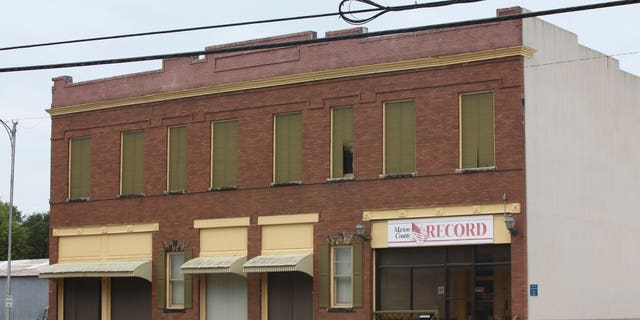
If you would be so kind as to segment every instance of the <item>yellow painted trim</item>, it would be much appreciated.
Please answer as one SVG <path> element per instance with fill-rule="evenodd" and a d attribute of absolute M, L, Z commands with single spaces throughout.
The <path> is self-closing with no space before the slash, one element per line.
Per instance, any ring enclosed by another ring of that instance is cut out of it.
<path fill-rule="evenodd" d="M 505 203 L 499 203 L 495 204 L 470 205 L 462 206 L 435 207 L 417 208 L 396 209 L 382 210 L 372 210 L 363 212 L 363 221 L 374 220 L 402 219 L 409 218 L 425 218 L 430 217 L 453 216 L 476 215 L 495 214 L 507 212 L 508 213 L 520 213 L 520 203 L 508 203 L 505 208 Z"/>
<path fill-rule="evenodd" d="M 315 81 L 335 79 L 358 76 L 437 67 L 517 56 L 531 57 L 536 50 L 525 46 L 514 46 L 489 50 L 408 60 L 319 71 L 254 80 L 173 91 L 142 96 L 133 97 L 53 108 L 45 110 L 52 116 L 56 116 L 148 103 L 158 102 L 200 96 L 287 85 Z"/>
<path fill-rule="evenodd" d="M 371 242 L 371 248 L 388 248 L 388 241 L 387 243 L 388 236 L 388 229 L 387 220 L 382 220 L 378 221 L 371 221 L 371 229 L 370 234 L 372 235 Z"/>
<path fill-rule="evenodd" d="M 64 320 L 64 278 L 62 279 L 58 279 L 56 280 L 57 286 L 57 319 L 62 320 Z"/>
<path fill-rule="evenodd" d="M 119 181 L 119 194 L 122 194 L 123 178 L 123 146 L 124 132 L 120 132 L 120 162 L 119 166 L 120 170 Z"/>
<path fill-rule="evenodd" d="M 261 304 L 262 308 L 261 309 L 261 319 L 264 320 L 268 320 L 268 273 L 262 273 L 261 280 L 262 278 L 261 287 L 262 287 Z"/>
<path fill-rule="evenodd" d="M 144 223 L 142 224 L 119 224 L 113 225 L 91 226 L 74 227 L 56 228 L 52 229 L 52 235 L 61 237 L 66 236 L 92 235 L 109 234 L 137 233 L 144 232 L 151 232 L 159 230 L 159 223 Z"/>
<path fill-rule="evenodd" d="M 459 169 L 463 169 L 462 160 L 462 117 L 462 95 L 468 95 L 484 93 L 491 92 L 493 100 L 492 103 L 493 123 L 492 121 L 493 129 L 493 145 L 494 143 L 493 150 L 494 152 L 493 157 L 494 167 L 496 164 L 496 157 L 495 152 L 496 148 L 495 143 L 495 135 L 496 137 L 495 130 L 496 130 L 495 125 L 495 90 L 485 90 L 483 91 L 469 92 L 458 94 L 459 102 L 459 111 L 458 115 L 459 119 L 459 125 L 458 129 L 459 137 L 459 145 L 458 143 L 459 151 Z"/>
<path fill-rule="evenodd" d="M 110 320 L 111 318 L 111 279 L 107 277 L 103 277 L 101 280 L 101 320 Z"/>
<path fill-rule="evenodd" d="M 67 168 L 67 198 L 71 198 L 71 173 L 72 167 L 71 169 L 72 164 L 71 163 L 72 153 L 71 146 L 71 142 L 73 138 L 69 138 L 67 142 L 68 146 Z"/>
<path fill-rule="evenodd" d="M 258 225 L 269 225 L 290 224 L 311 223 L 315 223 L 319 221 L 319 213 L 309 213 L 307 214 L 299 214 L 283 215 L 261 216 L 258 217 Z"/>
<path fill-rule="evenodd" d="M 371 290 L 373 304 L 372 305 L 372 311 L 377 311 L 377 303 L 376 298 L 377 300 L 376 291 L 378 290 Z M 372 277 L 371 288 L 376 288 L 377 268 L 373 267 L 372 270 Z M 377 250 L 372 250 L 372 266 L 378 266 L 377 265 Z"/>
<path fill-rule="evenodd" d="M 493 216 L 494 220 L 494 237 L 493 244 L 511 244 L 511 235 L 506 227 L 504 214 L 497 214 Z"/>
<path fill-rule="evenodd" d="M 236 227 L 246 226 L 250 226 L 250 217 L 240 217 L 238 218 L 228 218 L 210 219 L 194 220 L 194 229 L 213 228 Z"/>
<path fill-rule="evenodd" d="M 215 121 L 212 121 L 210 125 L 210 131 L 211 129 L 210 136 L 210 181 L 209 188 L 213 188 L 214 184 L 214 127 Z"/>
<path fill-rule="evenodd" d="M 333 142 L 334 124 L 334 110 L 337 108 L 332 108 L 330 114 L 330 155 L 329 153 L 330 160 L 329 158 L 330 168 L 329 177 L 333 178 L 337 178 L 333 176 L 333 169 L 334 165 L 333 160 L 334 162 L 333 155 L 333 148 L 334 140 Z"/>
<path fill-rule="evenodd" d="M 200 296 L 199 311 L 200 312 L 199 319 L 202 320 L 206 320 L 206 274 L 201 274 L 199 284 L 200 282 L 199 291 Z"/>

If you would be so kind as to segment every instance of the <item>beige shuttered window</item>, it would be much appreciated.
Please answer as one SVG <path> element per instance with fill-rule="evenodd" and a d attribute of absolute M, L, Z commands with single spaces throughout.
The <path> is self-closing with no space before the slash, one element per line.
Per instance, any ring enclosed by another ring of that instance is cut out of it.
<path fill-rule="evenodd" d="M 123 132 L 121 138 L 121 189 L 120 193 L 123 195 L 140 195 L 144 193 L 144 131 L 133 131 L 131 132 Z"/>
<path fill-rule="evenodd" d="M 80 138 L 71 138 L 69 144 L 69 199 L 85 199 L 90 197 L 91 167 L 91 137 L 82 137 Z"/>
<path fill-rule="evenodd" d="M 331 149 L 332 157 L 331 167 L 332 166 L 331 178 L 337 178 L 353 176 L 353 157 L 354 153 L 353 122 L 353 109 L 350 107 L 346 107 L 342 108 L 336 108 L 332 109 L 332 151 Z"/>
<path fill-rule="evenodd" d="M 478 168 L 495 166 L 494 153 L 494 99 L 493 92 L 481 92 L 483 93 L 463 94 L 460 97 L 461 129 L 460 139 L 461 147 L 461 154 L 460 165 L 462 169 L 469 168 Z"/>
<path fill-rule="evenodd" d="M 232 121 L 212 122 L 212 175 L 211 179 L 212 183 L 211 187 L 215 189 L 229 188 L 237 186 L 237 143 L 238 121 L 234 120 Z"/>
<path fill-rule="evenodd" d="M 300 182 L 302 179 L 302 113 L 278 115 L 275 118 L 275 143 L 274 150 L 275 154 L 274 159 L 275 163 L 274 170 L 274 183 Z"/>
<path fill-rule="evenodd" d="M 334 307 L 338 308 L 345 307 L 362 307 L 363 297 L 363 285 L 362 246 L 362 242 L 355 242 L 350 245 L 335 246 L 331 246 L 325 243 L 319 245 L 319 272 L 318 303 L 319 307 L 324 308 Z"/>
<path fill-rule="evenodd" d="M 186 126 L 169 127 L 168 140 L 168 176 L 167 191 L 172 192 L 180 192 L 185 190 L 186 152 Z"/>
<path fill-rule="evenodd" d="M 415 172 L 415 109 L 415 101 L 409 100 L 410 101 L 388 102 L 384 106 L 384 174 L 402 174 Z"/>

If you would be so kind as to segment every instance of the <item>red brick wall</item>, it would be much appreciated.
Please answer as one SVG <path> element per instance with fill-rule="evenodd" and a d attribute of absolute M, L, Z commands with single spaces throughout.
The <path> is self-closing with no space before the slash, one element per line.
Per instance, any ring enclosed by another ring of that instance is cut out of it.
<path fill-rule="evenodd" d="M 52 134 L 51 227 L 130 223 L 159 222 L 161 228 L 153 237 L 154 250 L 160 249 L 163 241 L 175 239 L 189 242 L 197 253 L 199 249 L 198 231 L 193 228 L 193 220 L 198 219 L 250 216 L 253 227 L 249 227 L 249 258 L 260 254 L 260 227 L 255 225 L 259 215 L 318 212 L 321 217 L 315 229 L 316 245 L 326 240 L 325 236 L 340 231 L 351 232 L 365 210 L 375 209 L 499 203 L 503 193 L 507 192 L 510 201 L 521 203 L 524 212 L 524 179 L 522 58 L 510 58 L 458 66 L 372 76 L 202 97 L 54 117 Z M 483 90 L 495 90 L 496 172 L 457 174 L 459 139 L 458 94 Z M 377 178 L 382 172 L 382 105 L 385 100 L 416 99 L 416 135 L 417 177 L 384 180 Z M 302 111 L 303 117 L 303 186 L 269 187 L 272 179 L 273 116 L 280 112 Z M 210 121 L 230 119 L 239 119 L 238 190 L 208 192 L 210 171 Z M 356 182 L 329 183 L 330 107 L 353 105 L 355 145 L 354 166 Z M 117 199 L 119 187 L 120 132 L 134 129 L 145 129 L 145 198 Z M 67 192 L 68 138 L 90 134 L 92 141 L 91 202 L 66 203 Z M 187 124 L 187 195 L 163 195 L 166 186 L 166 150 L 167 126 Z M 526 269 L 525 214 L 517 214 L 519 233 L 512 241 L 512 297 L 514 314 L 526 319 Z M 327 313 L 326 309 L 315 309 L 315 319 L 369 319 L 372 308 L 372 252 L 367 242 L 364 252 L 364 305 L 352 313 Z M 260 275 L 249 275 L 249 319 L 260 320 Z M 198 319 L 198 279 L 194 277 L 194 308 L 182 313 L 166 313 L 154 307 L 153 319 Z M 56 261 L 57 240 L 51 240 L 52 263 Z M 55 298 L 51 297 L 51 318 L 55 319 Z"/>

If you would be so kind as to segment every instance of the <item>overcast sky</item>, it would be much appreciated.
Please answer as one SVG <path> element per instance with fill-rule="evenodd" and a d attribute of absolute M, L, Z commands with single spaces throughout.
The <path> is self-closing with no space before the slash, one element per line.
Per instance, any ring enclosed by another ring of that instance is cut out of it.
<path fill-rule="evenodd" d="M 314 0 L 296 1 L 286 0 L 204 1 L 200 0 L 184 1 L 115 0 L 105 1 L 63 0 L 5 1 L 2 6 L 3 16 L 0 20 L 0 47 L 91 37 L 221 24 L 227 23 L 333 12 L 337 11 L 339 0 Z M 63 75 L 71 75 L 76 82 L 160 68 L 160 61 L 117 65 L 7 73 L 0 73 L 0 120 L 18 120 L 14 203 L 24 214 L 49 211 L 50 118 L 45 111 L 51 104 L 51 79 Z M 201 50 L 206 46 L 309 30 L 317 31 L 319 36 L 328 31 L 354 27 L 335 17 L 318 19 L 193 32 L 20 50 L 0 51 L 0 67 L 7 67 L 91 60 Z M 640 4 L 621 7 L 549 16 L 542 18 L 577 34 L 582 44 L 609 55 L 615 55 L 624 70 L 640 76 Z M 530 1 L 489 0 L 473 4 L 464 4 L 443 8 L 414 10 L 410 12 L 389 13 L 366 25 L 369 31 L 376 31 L 495 16 L 495 9 L 520 5 L 533 11 L 594 3 L 599 1 Z M 10 150 L 8 135 L 1 129 L 0 138 L 0 201 L 9 202 Z M 380 0 L 380 4 L 391 6 L 436 1 Z"/>

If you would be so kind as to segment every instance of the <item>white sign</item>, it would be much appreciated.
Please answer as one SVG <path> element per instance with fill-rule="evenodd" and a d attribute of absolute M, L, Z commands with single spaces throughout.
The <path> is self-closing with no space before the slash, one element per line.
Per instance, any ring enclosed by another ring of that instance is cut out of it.
<path fill-rule="evenodd" d="M 439 218 L 415 219 L 393 220 L 388 221 L 388 247 L 425 246 L 457 245 L 468 244 L 492 243 L 494 235 L 493 226 L 493 215 L 485 215 L 483 216 L 447 217 Z"/>

